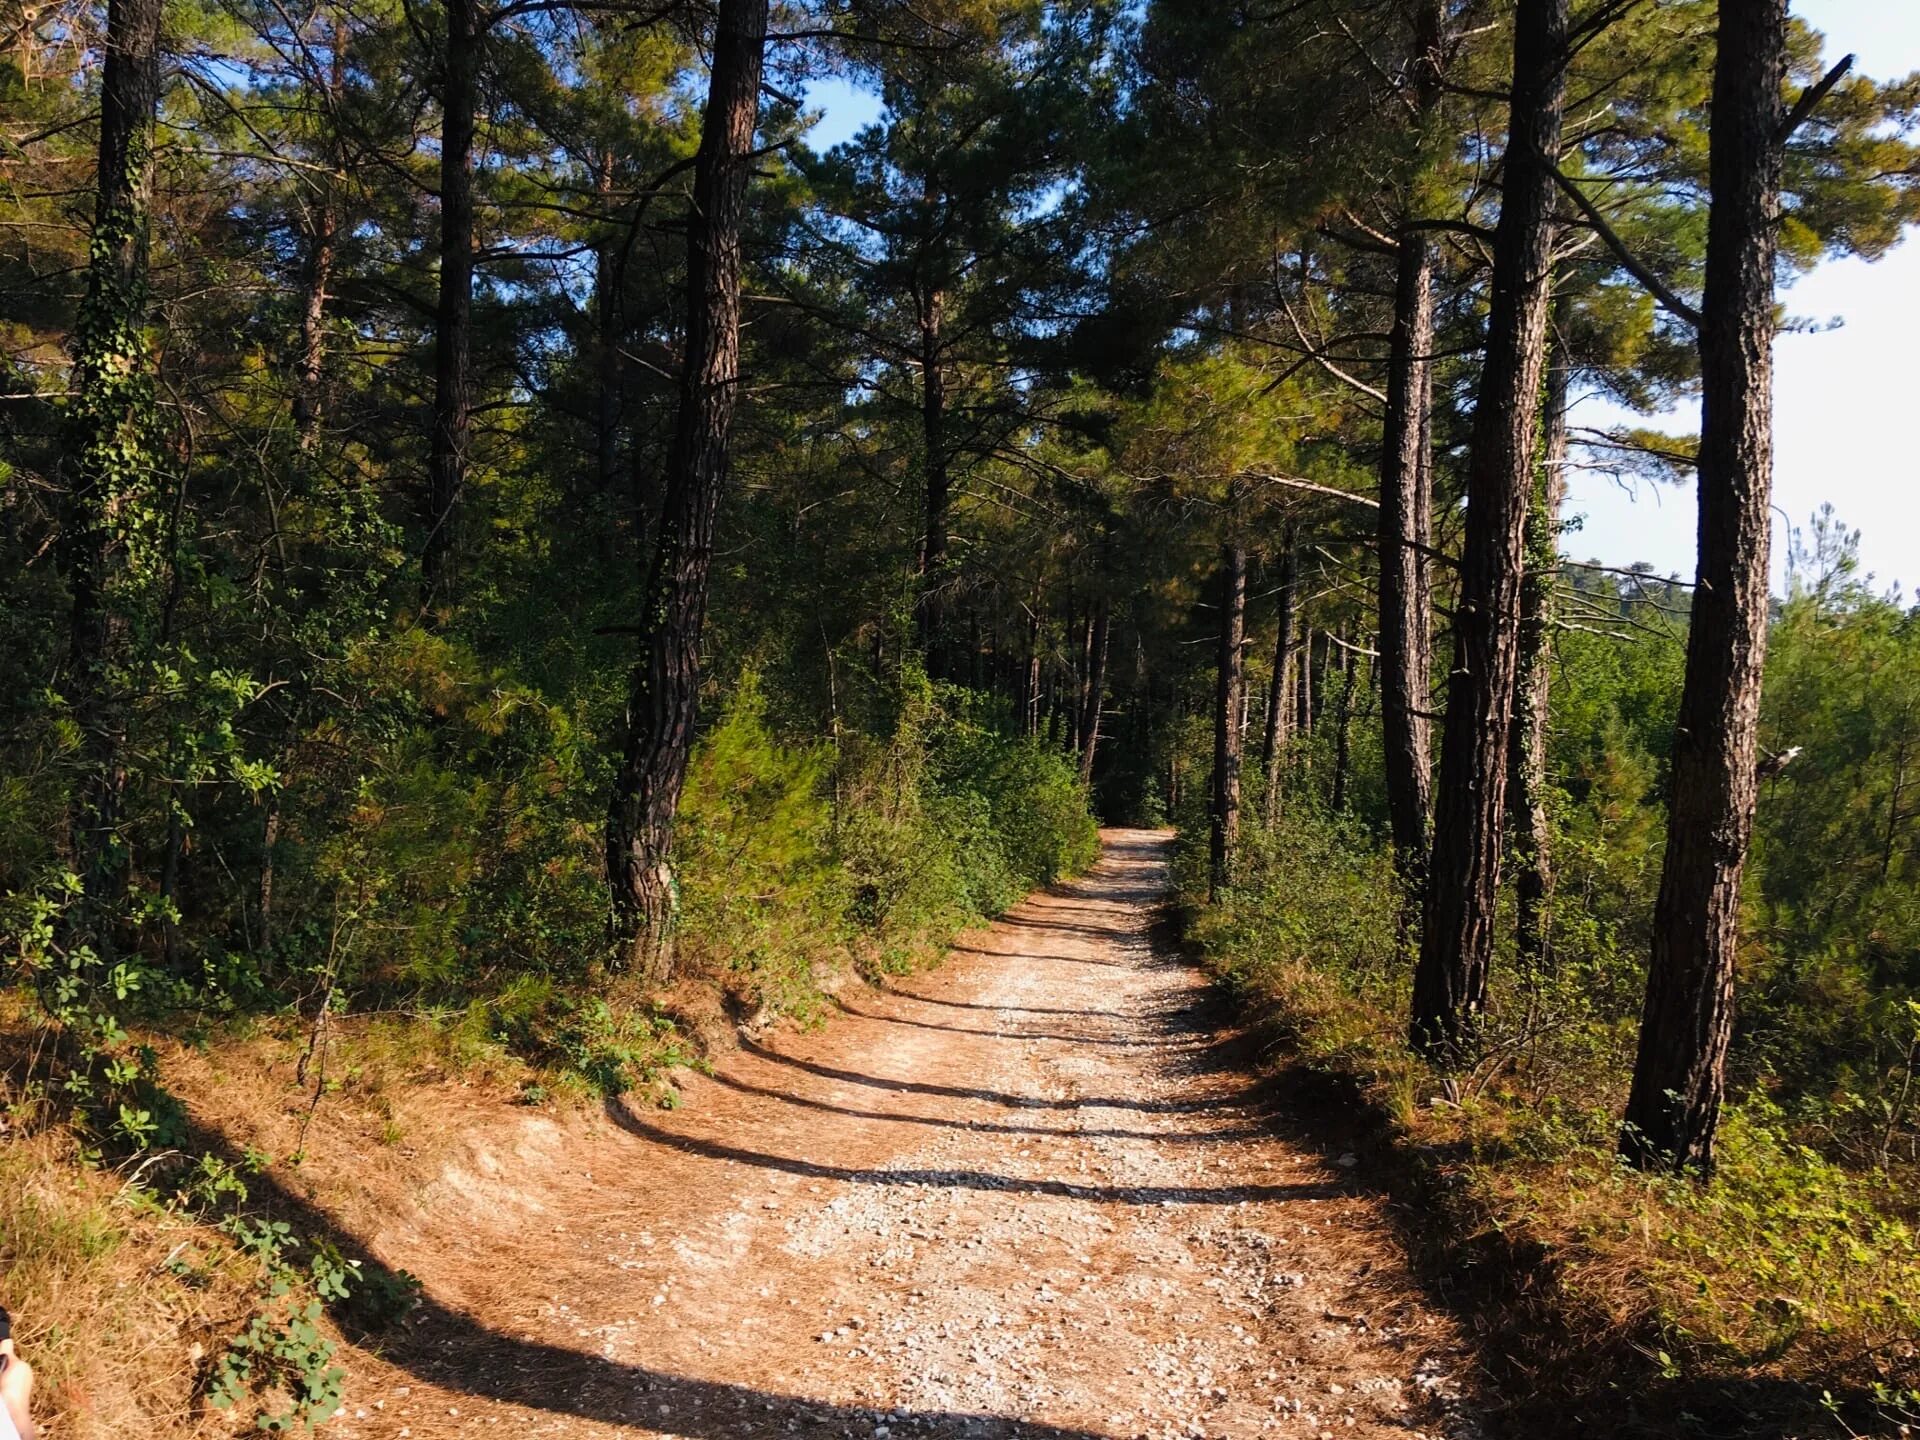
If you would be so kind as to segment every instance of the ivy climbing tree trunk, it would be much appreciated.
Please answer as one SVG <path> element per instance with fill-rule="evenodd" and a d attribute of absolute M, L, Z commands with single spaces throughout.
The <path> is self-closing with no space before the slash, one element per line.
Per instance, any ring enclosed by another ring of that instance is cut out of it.
<path fill-rule="evenodd" d="M 1501 210 L 1495 234 L 1487 346 L 1471 432 L 1466 535 L 1461 561 L 1438 797 L 1410 1025 L 1412 1043 L 1435 1057 L 1455 1061 L 1468 1047 L 1481 1009 L 1493 946 L 1511 720 L 1518 652 L 1518 618 L 1525 526 L 1532 488 L 1549 293 L 1553 209 L 1565 90 L 1566 0 L 1519 0 Z"/>
<path fill-rule="evenodd" d="M 1538 966 L 1549 959 L 1549 910 L 1553 885 L 1552 831 L 1547 803 L 1547 757 L 1550 734 L 1554 593 L 1559 567 L 1558 546 L 1568 444 L 1568 370 L 1563 356 L 1557 354 L 1548 366 L 1543 417 L 1543 453 L 1526 524 L 1515 713 L 1510 747 L 1509 822 L 1514 873 L 1517 954 L 1522 962 Z M 1563 333 L 1572 316 L 1564 298 L 1555 305 L 1556 332 Z"/>
<path fill-rule="evenodd" d="M 1621 1149 L 1640 1166 L 1706 1170 L 1712 1165 L 1733 1021 L 1734 977 L 1741 881 L 1757 796 L 1756 733 L 1767 635 L 1772 447 L 1772 354 L 1787 52 L 1787 0 L 1721 0 L 1713 91 L 1709 167 L 1711 199 L 1699 344 L 1702 372 L 1697 579 L 1672 756 L 1668 836 L 1653 925 L 1648 983 Z"/>
<path fill-rule="evenodd" d="M 659 540 L 646 592 L 641 658 L 631 673 L 624 750 L 610 802 L 606 846 L 614 936 L 624 962 L 660 980 L 671 970 L 675 893 L 670 861 L 675 817 L 689 760 L 700 675 L 700 642 L 707 601 L 717 507 L 726 476 L 738 390 L 742 232 L 770 0 L 721 0 L 688 229 L 687 334 Z"/>
<path fill-rule="evenodd" d="M 311 451 L 317 442 L 326 406 L 325 373 L 327 315 L 337 257 L 342 171 L 338 168 L 316 181 L 316 193 L 306 208 L 307 226 L 302 305 L 292 411 L 297 444 L 303 454 Z M 326 82 L 329 109 L 338 109 L 345 86 L 345 50 L 348 40 L 345 24 L 337 21 L 333 28 L 329 71 Z"/>
<path fill-rule="evenodd" d="M 154 480 L 153 375 L 146 335 L 155 118 L 158 101 L 161 0 L 110 0 L 104 65 L 95 206 L 86 287 L 77 324 L 68 424 L 74 461 L 60 543 L 71 590 L 67 696 L 80 737 L 78 775 L 70 803 L 69 830 L 73 866 L 83 887 L 70 921 L 69 946 L 89 945 L 103 957 L 112 949 L 114 919 L 126 890 L 130 859 L 123 827 L 127 783 L 126 695 L 130 653 L 152 608 L 150 593 L 165 562 Z"/>
<path fill-rule="evenodd" d="M 1235 541 L 1223 546 L 1220 573 L 1220 605 L 1214 725 L 1215 735 L 1210 813 L 1210 898 L 1214 898 L 1229 883 L 1232 854 L 1238 831 L 1241 784 L 1242 734 L 1237 722 L 1244 679 L 1244 637 L 1246 550 Z"/>
<path fill-rule="evenodd" d="M 1430 553 L 1432 540 L 1431 361 L 1434 340 L 1433 251 L 1429 237 L 1408 216 L 1399 233 L 1377 521 L 1379 561 L 1378 609 L 1384 776 L 1395 865 L 1403 891 L 1400 933 L 1410 935 L 1422 895 L 1431 837 L 1432 806 L 1430 684 L 1432 662 Z M 1415 123 L 1423 123 L 1440 99 L 1441 6 L 1422 0 L 1414 21 Z"/>
<path fill-rule="evenodd" d="M 475 233 L 473 178 L 481 23 L 477 0 L 448 0 L 441 77 L 442 126 L 439 181 L 440 193 L 439 276 L 435 320 L 435 372 L 422 557 L 423 598 L 430 607 L 447 599 L 453 582 L 459 504 L 466 485 L 472 409 L 471 350 Z"/>

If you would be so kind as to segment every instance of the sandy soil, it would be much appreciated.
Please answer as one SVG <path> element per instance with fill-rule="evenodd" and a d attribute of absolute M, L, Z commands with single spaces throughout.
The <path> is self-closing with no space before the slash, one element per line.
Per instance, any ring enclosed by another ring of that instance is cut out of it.
<path fill-rule="evenodd" d="M 690 1077 L 678 1111 L 613 1106 L 589 1125 L 515 1118 L 371 1242 L 377 1254 L 418 1274 L 426 1288 L 419 1320 L 379 1355 L 351 1353 L 347 1408 L 327 1431 L 345 1437 L 521 1435 L 739 1437 L 1154 1437 L 1466 1435 L 1473 1427 L 1452 1396 L 1463 1360 L 1457 1339 L 1407 1282 L 1377 1199 L 1355 1184 L 1352 1156 L 1325 1158 L 1288 1140 L 1202 980 L 1150 939 L 1170 841 L 1156 832 L 1108 831 L 1102 862 L 1082 881 L 1039 896 L 959 947 L 947 966 L 886 992 L 861 991 L 829 1028 L 751 1042 L 712 1077 Z"/>

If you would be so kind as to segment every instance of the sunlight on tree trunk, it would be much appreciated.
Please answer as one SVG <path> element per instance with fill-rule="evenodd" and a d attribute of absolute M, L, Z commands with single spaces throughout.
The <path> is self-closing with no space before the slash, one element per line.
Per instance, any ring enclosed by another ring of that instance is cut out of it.
<path fill-rule="evenodd" d="M 1621 1142 L 1623 1152 L 1635 1165 L 1707 1170 L 1713 1162 L 1732 1028 L 1741 882 L 1757 798 L 1756 740 L 1767 636 L 1772 460 L 1772 352 L 1787 23 L 1786 0 L 1722 0 L 1713 93 L 1707 263 L 1700 335 L 1702 418 L 1699 469 L 1699 562 L 1679 714 L 1674 735 L 1667 844 L 1652 933 L 1652 953 L 1637 1057 Z"/>

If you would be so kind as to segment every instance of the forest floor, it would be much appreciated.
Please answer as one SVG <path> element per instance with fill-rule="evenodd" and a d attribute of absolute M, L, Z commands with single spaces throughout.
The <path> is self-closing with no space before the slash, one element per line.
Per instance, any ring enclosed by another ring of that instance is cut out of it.
<path fill-rule="evenodd" d="M 675 1111 L 619 1102 L 574 1122 L 504 1108 L 469 1152 L 358 1242 L 424 1284 L 415 1318 L 371 1353 L 349 1349 L 346 1409 L 326 1430 L 343 1438 L 520 1435 L 738 1437 L 1036 1437 L 1469 1436 L 1476 1429 L 1458 1394 L 1469 1360 L 1459 1337 L 1408 1277 L 1383 1206 L 1354 1158 L 1303 1134 L 1281 1083 L 1262 1080 L 1203 977 L 1154 940 L 1172 839 L 1158 832 L 1107 831 L 1099 865 L 961 942 L 946 965 L 884 991 L 848 990 L 830 1027 L 765 1035 L 687 1080 Z"/>

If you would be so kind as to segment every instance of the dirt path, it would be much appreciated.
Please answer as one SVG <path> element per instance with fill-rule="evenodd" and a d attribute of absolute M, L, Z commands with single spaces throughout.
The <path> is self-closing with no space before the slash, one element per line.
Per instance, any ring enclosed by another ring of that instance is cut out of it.
<path fill-rule="evenodd" d="M 934 973 L 848 1002 L 849 1015 L 816 1034 L 779 1036 L 688 1082 L 681 1111 L 614 1109 L 587 1134 L 542 1122 L 422 1198 L 418 1220 L 377 1237 L 378 1252 L 421 1275 L 425 1317 L 381 1358 L 355 1354 L 346 1411 L 328 1430 L 343 1436 L 535 1435 L 737 1437 L 1197 1437 L 1459 1434 L 1469 1427 L 1446 1398 L 1460 1362 L 1454 1338 L 1405 1281 L 1375 1200 L 1347 1184 L 1349 1173 L 1278 1136 L 1201 980 L 1148 938 L 1170 842 L 1155 832 L 1109 831 L 1101 864 L 1083 881 L 1028 901 Z"/>

